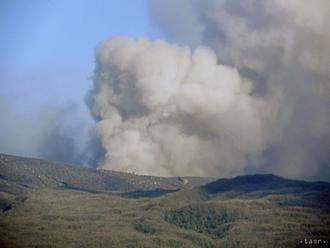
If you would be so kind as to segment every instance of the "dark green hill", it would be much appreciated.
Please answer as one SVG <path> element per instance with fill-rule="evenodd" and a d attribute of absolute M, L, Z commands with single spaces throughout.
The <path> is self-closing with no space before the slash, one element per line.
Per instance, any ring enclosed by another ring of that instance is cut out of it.
<path fill-rule="evenodd" d="M 201 187 L 208 192 L 213 194 L 218 193 L 229 191 L 233 191 L 237 192 L 248 193 L 259 190 L 272 192 L 276 191 L 281 192 L 291 193 L 307 191 L 317 191 L 330 192 L 330 183 L 324 182 L 310 182 L 295 180 L 291 180 L 283 178 L 270 174 L 258 174 L 256 175 L 240 176 L 230 179 L 220 179 L 207 184 Z"/>
<path fill-rule="evenodd" d="M 221 198 L 225 197 L 246 198 L 256 198 L 265 197 L 269 195 L 290 195 L 298 197 L 299 200 L 293 201 L 282 201 L 280 204 L 287 206 L 293 205 L 306 206 L 324 209 L 330 209 L 330 183 L 326 182 L 310 182 L 298 180 L 292 180 L 269 174 L 259 174 L 255 175 L 240 176 L 229 179 L 219 179 L 205 185 L 201 186 L 202 190 L 207 193 L 210 198 Z"/>

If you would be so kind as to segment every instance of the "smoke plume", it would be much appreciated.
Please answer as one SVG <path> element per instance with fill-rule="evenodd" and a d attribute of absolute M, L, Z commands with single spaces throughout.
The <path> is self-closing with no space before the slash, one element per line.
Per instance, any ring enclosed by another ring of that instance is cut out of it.
<path fill-rule="evenodd" d="M 1 118 L 0 127 L 0 149 L 1 153 L 15 154 L 22 156 L 34 157 L 74 164 L 92 164 L 96 161 L 95 157 L 98 147 L 96 142 L 92 142 L 95 136 L 92 131 L 88 131 L 93 127 L 92 123 L 88 123 L 80 111 L 77 105 L 69 103 L 62 106 L 54 106 L 45 108 L 35 112 L 23 113 L 18 111 L 17 103 L 8 98 L 0 96 L 0 114 Z"/>
<path fill-rule="evenodd" d="M 329 143 L 330 27 L 325 19 L 330 10 L 330 3 L 326 0 L 319 0 L 301 3 L 295 0 L 217 0 L 196 1 L 150 0 L 150 13 L 153 20 L 166 35 L 169 41 L 149 41 L 143 38 L 113 37 L 99 45 L 96 52 L 96 65 L 93 88 L 89 95 L 89 106 L 94 117 L 97 121 L 96 129 L 105 150 L 104 158 L 100 166 L 104 168 L 164 176 L 173 175 L 229 176 L 250 172 L 271 172 L 290 177 L 329 179 Z"/>

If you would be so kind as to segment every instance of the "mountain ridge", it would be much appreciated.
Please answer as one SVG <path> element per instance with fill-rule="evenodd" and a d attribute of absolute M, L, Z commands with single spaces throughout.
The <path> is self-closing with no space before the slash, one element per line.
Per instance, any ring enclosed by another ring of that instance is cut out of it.
<path fill-rule="evenodd" d="M 284 178 L 270 173 L 264 174 L 260 174 L 244 175 L 228 178 L 190 177 L 163 177 L 144 175 L 108 170 L 98 169 L 53 161 L 5 154 L 0 154 L 0 180 L 8 180 L 19 184 L 23 186 L 38 187 L 61 187 L 69 186 L 94 191 L 113 191 L 120 190 L 125 191 L 140 190 L 144 189 L 149 190 L 161 189 L 172 190 L 177 190 L 183 188 L 190 188 L 199 186 L 207 192 L 213 194 L 228 191 L 236 191 L 246 193 L 260 189 L 267 190 L 276 190 L 288 188 L 297 188 L 297 190 L 323 190 L 330 191 L 330 183 L 323 181 L 308 181 Z M 80 177 L 82 178 L 79 182 Z"/>
<path fill-rule="evenodd" d="M 94 191 L 123 191 L 146 190 L 154 190 L 158 189 L 175 190 L 182 188 L 189 188 L 202 185 L 215 179 L 212 178 L 194 177 L 163 177 L 140 175 L 129 173 L 78 166 L 51 161 L 4 154 L 0 154 L 0 177 L 4 178 L 22 185 L 27 185 L 37 187 L 57 187 L 66 186 Z"/>
<path fill-rule="evenodd" d="M 245 192 L 246 193 L 254 191 L 261 187 L 264 190 L 269 190 L 291 188 L 297 188 L 297 190 L 326 190 L 330 192 L 330 183 L 323 181 L 316 181 L 312 182 L 308 181 L 291 179 L 284 178 L 273 174 L 255 174 L 251 175 L 238 176 L 231 178 L 220 178 L 201 187 L 209 193 L 215 193 L 233 190 Z"/>

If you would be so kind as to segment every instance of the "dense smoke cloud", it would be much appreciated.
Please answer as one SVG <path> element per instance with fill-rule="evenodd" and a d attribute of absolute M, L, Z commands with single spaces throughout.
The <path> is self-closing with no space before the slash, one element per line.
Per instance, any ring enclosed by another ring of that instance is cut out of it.
<path fill-rule="evenodd" d="M 95 87 L 91 95 L 91 106 L 94 116 L 100 120 L 97 124 L 97 131 L 107 152 L 103 166 L 105 168 L 127 171 L 133 171 L 144 174 L 171 175 L 212 175 L 216 174 L 227 175 L 241 173 L 248 162 L 265 149 L 266 145 L 267 121 L 270 110 L 268 105 L 263 99 L 250 96 L 252 88 L 249 81 L 240 77 L 236 69 L 216 63 L 218 58 L 210 48 L 199 47 L 192 52 L 188 47 L 181 47 L 161 41 L 151 42 L 144 39 L 132 39 L 124 37 L 117 37 L 103 43 L 98 48 Z"/>
<path fill-rule="evenodd" d="M 171 44 L 164 41 L 151 42 L 144 39 L 114 38 L 104 42 L 97 49 L 94 87 L 89 96 L 89 104 L 97 123 L 97 131 L 106 152 L 101 167 L 145 174 L 168 175 L 191 175 L 228 176 L 248 172 L 271 172 L 290 177 L 329 179 L 329 150 L 330 28 L 325 19 L 330 10 L 330 1 L 322 0 L 308 2 L 273 0 L 260 1 L 254 0 L 182 1 L 158 0 L 150 2 L 150 13 L 160 29 L 166 33 Z"/>

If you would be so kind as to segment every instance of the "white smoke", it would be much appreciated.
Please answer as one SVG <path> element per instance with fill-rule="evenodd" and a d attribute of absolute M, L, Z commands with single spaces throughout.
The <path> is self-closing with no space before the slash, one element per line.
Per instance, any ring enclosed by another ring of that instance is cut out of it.
<path fill-rule="evenodd" d="M 236 69 L 216 63 L 218 58 L 210 48 L 199 47 L 192 51 L 187 47 L 181 47 L 161 41 L 150 42 L 144 39 L 135 40 L 125 37 L 116 37 L 105 42 L 97 48 L 97 65 L 94 91 L 92 95 L 92 104 L 93 114 L 100 120 L 97 124 L 97 130 L 107 152 L 102 167 L 110 169 L 129 171 L 145 174 L 170 175 L 229 175 L 242 172 L 248 161 L 265 149 L 266 143 L 265 135 L 268 104 L 261 98 L 251 96 L 251 82 L 240 77 Z"/>
<path fill-rule="evenodd" d="M 220 0 L 192 1 L 155 0 L 150 2 L 151 15 L 172 42 L 177 42 L 180 46 L 161 41 L 150 42 L 145 39 L 133 39 L 125 37 L 116 37 L 104 42 L 97 48 L 94 87 L 89 97 L 91 111 L 97 121 L 97 130 L 106 153 L 101 166 L 108 169 L 131 171 L 142 174 L 165 175 L 190 175 L 229 176 L 251 171 L 265 171 L 293 177 L 319 177 L 325 171 L 329 171 L 329 127 L 330 27 L 325 20 L 330 10 L 330 1 L 322 0 L 301 3 L 295 0 Z"/>

